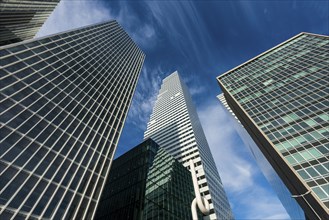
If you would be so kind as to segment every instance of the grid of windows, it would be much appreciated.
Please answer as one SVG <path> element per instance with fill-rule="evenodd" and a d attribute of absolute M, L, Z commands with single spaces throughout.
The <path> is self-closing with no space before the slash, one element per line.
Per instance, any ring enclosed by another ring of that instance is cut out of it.
<path fill-rule="evenodd" d="M 193 185 L 190 172 L 151 139 L 147 139 L 142 143 L 132 149 L 113 161 L 111 169 L 96 215 L 96 220 L 108 219 L 119 220 L 124 219 L 128 220 L 165 219 L 191 219 L 191 214 L 190 205 L 194 197 Z"/>
<path fill-rule="evenodd" d="M 154 140 L 169 153 L 182 163 L 185 167 L 189 167 L 189 160 L 193 159 L 198 165 L 196 166 L 198 181 L 203 196 L 209 201 L 211 210 L 208 218 L 213 219 L 232 219 L 233 216 L 215 164 L 196 112 L 196 111 L 186 85 L 180 79 L 178 72 L 174 72 L 163 80 L 160 91 L 148 124 L 147 129 L 144 134 L 144 138 L 150 137 Z"/>
<path fill-rule="evenodd" d="M 223 92 L 222 94 L 217 96 L 217 97 L 228 111 L 227 116 L 240 137 L 243 141 L 245 146 L 249 148 L 257 163 L 259 167 L 262 171 L 267 180 L 275 191 L 283 206 L 285 208 L 291 219 L 296 219 L 305 220 L 305 213 L 295 199 L 291 197 L 291 194 L 286 186 L 268 161 L 258 147 L 254 140 L 252 139 L 228 104 Z"/>
<path fill-rule="evenodd" d="M 264 54 L 253 59 L 224 75 L 218 77 L 219 82 L 239 104 L 266 137 L 290 166 L 308 186 L 324 205 L 329 209 L 329 169 L 328 165 L 329 153 L 329 100 L 328 88 L 329 84 L 329 37 L 302 33 L 296 37 Z"/>
<path fill-rule="evenodd" d="M 1 59 L 0 80 L 1 95 L 0 116 L 1 120 L 0 137 L 1 142 L 0 153 L 0 217 L 7 219 L 19 217 L 38 218 L 78 218 L 92 218 L 104 183 L 131 100 L 145 56 L 115 20 L 39 39 L 0 48 Z"/>
<path fill-rule="evenodd" d="M 154 162 L 148 173 L 147 180 L 145 197 L 143 219 L 147 220 L 160 219 L 169 220 L 191 219 L 191 211 L 190 207 L 192 202 L 195 197 L 191 174 L 186 168 L 163 149 L 160 148 L 155 157 Z"/>
<path fill-rule="evenodd" d="M 32 39 L 49 16 L 57 5 L 60 0 L 45 0 L 41 1 L 21 0 L 7 0 L 0 2 L 0 42 L 0 46 L 9 44 L 14 43 L 25 40 Z"/>

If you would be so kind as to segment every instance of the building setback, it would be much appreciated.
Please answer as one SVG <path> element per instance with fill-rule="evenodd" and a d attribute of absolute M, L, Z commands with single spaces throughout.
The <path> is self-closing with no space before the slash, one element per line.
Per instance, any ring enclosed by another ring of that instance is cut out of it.
<path fill-rule="evenodd" d="M 162 84 L 146 130 L 144 134 L 144 138 L 152 137 L 157 143 L 186 167 L 189 167 L 189 160 L 194 160 L 201 195 L 205 197 L 210 202 L 210 215 L 204 219 L 232 219 L 233 217 L 228 201 L 215 164 L 193 103 L 187 87 L 182 81 L 177 71 L 164 79 Z"/>
<path fill-rule="evenodd" d="M 0 47 L 1 60 L 0 79 L 0 124 L 0 219 L 16 218 L 43 219 L 91 219 L 94 215 L 97 204 L 106 179 L 117 144 L 121 132 L 145 56 L 116 21 L 109 21 L 42 38 Z"/>
<path fill-rule="evenodd" d="M 292 196 L 303 209 L 307 219 L 328 219 L 329 197 L 329 163 L 328 159 L 329 151 L 329 133 L 328 128 L 329 96 L 328 92 L 329 82 L 329 37 L 306 33 L 302 33 L 231 70 L 217 78 L 229 106 L 255 143 L 289 190 Z"/>
<path fill-rule="evenodd" d="M 113 161 L 110 174 L 105 186 L 96 214 L 95 220 L 119 220 L 123 219 L 128 220 L 149 220 L 156 219 L 171 220 L 192 219 L 190 206 L 194 196 L 192 179 L 189 171 L 163 149 L 158 146 L 152 139 L 148 139 L 143 142 Z"/>
<path fill-rule="evenodd" d="M 0 46 L 18 42 L 25 40 L 32 39 L 36 34 L 45 21 L 55 8 L 60 0 L 20 0 L 6 0 L 0 2 Z"/>

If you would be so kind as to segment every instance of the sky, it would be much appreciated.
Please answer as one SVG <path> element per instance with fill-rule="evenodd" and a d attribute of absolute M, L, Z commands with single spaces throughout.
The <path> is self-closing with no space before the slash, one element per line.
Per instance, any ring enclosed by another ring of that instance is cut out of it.
<path fill-rule="evenodd" d="M 243 144 L 233 127 L 225 109 L 215 97 L 221 92 L 216 80 L 217 76 L 235 67 L 301 32 L 309 32 L 319 34 L 329 35 L 329 1 L 306 0 L 292 1 L 285 0 L 277 1 L 273 0 L 229 1 L 222 0 L 214 1 L 158 1 L 62 0 L 43 26 L 37 35 L 39 37 L 108 20 L 117 20 L 126 31 L 145 53 L 146 57 L 123 131 L 117 149 L 116 156 L 120 155 L 141 142 L 159 89 L 163 78 L 177 70 L 189 88 L 201 122 L 236 219 L 289 219 L 288 215 L 270 186 L 265 179 L 248 149 Z"/>

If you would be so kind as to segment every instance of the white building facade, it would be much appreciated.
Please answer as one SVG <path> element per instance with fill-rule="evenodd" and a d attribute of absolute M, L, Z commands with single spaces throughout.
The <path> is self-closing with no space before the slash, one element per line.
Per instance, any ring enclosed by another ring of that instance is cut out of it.
<path fill-rule="evenodd" d="M 144 134 L 144 139 L 150 137 L 158 143 L 163 148 L 181 162 L 185 167 L 189 167 L 189 161 L 193 159 L 200 189 L 201 195 L 205 197 L 210 203 L 210 215 L 203 219 L 234 219 L 219 175 L 200 122 L 187 87 L 180 78 L 178 72 L 176 71 L 164 79 L 146 130 Z"/>

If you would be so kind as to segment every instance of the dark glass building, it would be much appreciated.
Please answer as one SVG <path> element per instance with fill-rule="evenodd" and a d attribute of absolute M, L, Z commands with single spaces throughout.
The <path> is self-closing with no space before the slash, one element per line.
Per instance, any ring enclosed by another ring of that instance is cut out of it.
<path fill-rule="evenodd" d="M 163 149 L 158 146 L 152 139 L 148 139 L 113 161 L 110 174 L 98 207 L 95 220 L 119 220 L 123 219 L 128 220 L 151 220 L 155 219 L 172 220 L 191 219 L 191 204 L 194 197 L 194 191 L 191 174 L 187 169 Z"/>
<path fill-rule="evenodd" d="M 302 33 L 231 70 L 217 78 L 223 92 L 228 105 L 268 161 L 291 193 L 290 196 L 296 199 L 308 219 L 329 219 L 329 205 L 329 115 L 329 95 L 328 91 L 329 85 L 329 37 L 306 33 Z"/>
<path fill-rule="evenodd" d="M 32 39 L 49 16 L 55 8 L 60 0 L 6 0 L 4 1 L 0 1 L 0 46 L 18 42 L 25 40 Z"/>
<path fill-rule="evenodd" d="M 103 188 L 132 97 L 144 59 L 143 53 L 116 21 L 110 21 L 42 38 L 0 47 L 1 60 L 0 79 L 0 201 L 0 219 L 20 218 L 37 219 L 91 219 Z"/>

